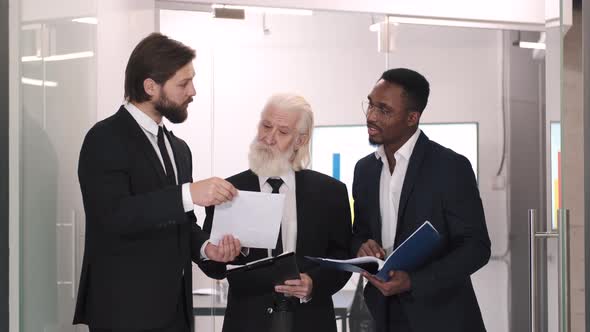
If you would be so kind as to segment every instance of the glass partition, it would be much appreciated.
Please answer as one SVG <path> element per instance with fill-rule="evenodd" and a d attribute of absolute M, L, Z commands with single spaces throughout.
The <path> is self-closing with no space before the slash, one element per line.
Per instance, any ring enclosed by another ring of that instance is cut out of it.
<path fill-rule="evenodd" d="M 288 91 L 300 93 L 311 103 L 317 125 L 312 143 L 312 168 L 340 178 L 351 191 L 354 162 L 374 150 L 367 143 L 364 117 L 360 105 L 384 70 L 395 67 L 408 67 L 423 73 L 431 83 L 432 95 L 420 126 L 430 138 L 467 156 L 477 174 L 494 244 L 495 256 L 499 257 L 507 251 L 508 235 L 505 174 L 496 175 L 503 158 L 502 144 L 503 130 L 501 123 L 502 109 L 501 83 L 502 75 L 503 32 L 499 30 L 430 26 L 411 24 L 391 24 L 396 36 L 388 39 L 383 29 L 386 16 L 355 13 L 313 11 L 312 15 L 275 14 L 245 11 L 244 20 L 212 18 L 208 6 L 188 10 L 161 9 L 159 19 L 160 31 L 189 44 L 197 50 L 197 95 L 188 125 L 179 125 L 175 132 L 187 140 L 203 170 L 197 177 L 212 175 L 227 177 L 247 169 L 247 156 L 249 144 L 254 137 L 259 114 L 266 100 L 272 93 Z M 508 264 L 495 259 L 487 269 L 475 276 L 476 290 L 488 329 L 496 331 L 507 331 L 509 324 L 509 297 Z M 217 289 L 216 283 L 197 271 L 194 288 Z M 198 324 L 220 328 L 221 317 L 211 318 L 197 317 Z M 341 294 L 351 294 L 357 287 L 357 275 L 353 277 Z M 210 127 L 211 139 L 198 133 L 203 123 Z M 198 299 L 213 308 L 219 305 L 202 294 Z M 499 288 L 504 292 L 491 291 L 490 285 Z M 345 302 L 345 310 L 349 310 L 352 301 Z"/>
<path fill-rule="evenodd" d="M 22 21 L 20 34 L 21 38 L 20 62 L 21 74 L 21 168 L 20 208 L 21 244 L 21 331 L 67 332 L 76 330 L 71 324 L 80 271 L 83 243 L 84 215 L 77 177 L 78 154 L 85 133 L 96 120 L 96 63 L 95 56 L 96 26 L 72 21 L 72 19 L 53 19 L 33 22 Z"/>

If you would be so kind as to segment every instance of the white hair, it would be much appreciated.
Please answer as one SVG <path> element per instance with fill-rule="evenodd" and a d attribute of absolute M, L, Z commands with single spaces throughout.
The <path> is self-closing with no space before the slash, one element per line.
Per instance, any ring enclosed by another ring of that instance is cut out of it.
<path fill-rule="evenodd" d="M 291 161 L 291 166 L 294 171 L 298 171 L 306 168 L 310 162 L 310 148 L 314 123 L 313 114 L 310 104 L 301 96 L 291 93 L 279 93 L 271 96 L 268 100 L 263 110 L 273 107 L 286 111 L 299 113 L 299 120 L 296 127 L 299 134 L 307 136 L 307 140 L 295 153 L 294 157 Z"/>

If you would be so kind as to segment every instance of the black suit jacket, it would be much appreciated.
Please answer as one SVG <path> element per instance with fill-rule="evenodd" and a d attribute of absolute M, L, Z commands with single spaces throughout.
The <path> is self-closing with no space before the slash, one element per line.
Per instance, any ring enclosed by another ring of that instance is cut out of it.
<path fill-rule="evenodd" d="M 441 234 L 442 245 L 429 261 L 416 271 L 410 272 L 411 290 L 398 296 L 386 297 L 370 284 L 365 289 L 366 302 L 380 331 L 391 331 L 388 326 L 388 316 L 405 314 L 414 332 L 438 331 L 470 332 L 485 331 L 480 311 L 472 285 L 470 275 L 486 264 L 490 256 L 490 242 L 487 231 L 483 209 L 476 181 L 469 161 L 464 157 L 428 139 L 425 134 L 421 133 L 412 154 L 404 181 L 398 211 L 398 221 L 394 247 L 400 244 L 427 219 Z M 359 160 L 355 168 L 353 187 L 354 209 L 355 217 L 352 248 L 354 255 L 365 240 L 373 239 L 381 244 L 381 224 L 379 190 L 380 177 L 383 164 L 373 153 Z M 400 301 L 403 313 L 389 309 L 398 308 L 392 301 Z"/>
<path fill-rule="evenodd" d="M 180 185 L 167 186 L 165 172 L 153 147 L 138 124 L 125 108 L 121 107 L 116 114 L 98 123 L 87 133 L 80 154 L 78 173 L 86 217 L 86 229 L 85 248 L 74 323 L 85 323 L 94 328 L 146 329 L 159 328 L 171 323 L 176 316 L 179 300 L 183 291 L 187 310 L 187 318 L 192 318 L 191 255 L 194 261 L 199 259 L 201 246 L 209 236 L 196 225 L 196 218 L 193 212 L 184 213 Z M 169 133 L 168 137 L 173 151 L 177 169 L 179 184 L 192 182 L 192 166 L 190 150 L 185 142 Z"/>
<path fill-rule="evenodd" d="M 296 258 L 301 273 L 307 273 L 313 281 L 312 298 L 310 302 L 296 305 L 294 313 L 294 332 L 323 332 L 336 331 L 336 324 L 332 299 L 332 295 L 342 288 L 350 277 L 350 273 L 328 270 L 322 270 L 302 256 L 316 256 L 343 259 L 349 258 L 351 233 L 351 220 L 349 200 L 346 187 L 343 183 L 323 174 L 309 170 L 295 172 L 297 223 Z M 229 287 L 227 307 L 223 327 L 223 332 L 252 331 L 268 331 L 270 326 L 270 315 L 266 308 L 273 308 L 273 293 L 261 294 L 254 296 L 242 296 L 232 293 L 231 283 Z M 233 176 L 228 179 L 238 190 L 260 191 L 259 178 L 249 170 Z M 201 262 L 201 269 L 212 278 L 221 279 L 225 277 L 225 265 L 213 262 Z M 241 264 L 267 257 L 268 253 L 267 249 L 251 249 L 247 257 L 240 256 L 233 264 Z M 204 231 L 210 231 L 215 208 L 209 206 L 204 226 Z"/>

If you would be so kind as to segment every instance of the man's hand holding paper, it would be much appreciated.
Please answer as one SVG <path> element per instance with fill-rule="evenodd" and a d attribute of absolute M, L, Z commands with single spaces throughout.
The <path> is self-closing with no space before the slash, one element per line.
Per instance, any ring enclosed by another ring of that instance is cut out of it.
<path fill-rule="evenodd" d="M 240 241 L 236 238 L 231 235 L 224 235 L 217 245 L 211 243 L 207 243 L 204 250 L 206 257 L 212 260 L 225 263 L 234 260 L 236 256 L 240 253 L 241 247 Z"/>

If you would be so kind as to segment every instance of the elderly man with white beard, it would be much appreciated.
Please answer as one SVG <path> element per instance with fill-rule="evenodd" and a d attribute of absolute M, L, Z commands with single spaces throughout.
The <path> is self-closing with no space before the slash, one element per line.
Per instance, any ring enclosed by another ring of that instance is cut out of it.
<path fill-rule="evenodd" d="M 228 297 L 222 332 L 253 331 L 270 331 L 271 317 L 281 299 L 287 299 L 293 315 L 293 322 L 290 330 L 296 332 L 337 331 L 332 296 L 341 289 L 350 277 L 350 273 L 321 269 L 303 256 L 315 256 L 342 259 L 349 258 L 351 235 L 351 216 L 348 196 L 345 184 L 326 175 L 308 169 L 313 121 L 313 115 L 310 105 L 303 97 L 291 94 L 277 94 L 270 97 L 261 114 L 257 134 L 250 146 L 249 159 L 249 169 L 226 179 L 239 190 L 282 193 L 286 195 L 285 205 L 277 247 L 273 250 L 251 248 L 243 251 L 231 264 L 242 264 L 290 251 L 295 252 L 300 274 L 300 279 L 286 281 L 283 285 L 276 286 L 274 292 L 244 296 L 233 292 L 230 282 Z M 220 279 L 225 277 L 225 264 L 209 261 L 198 264 L 209 277 Z M 211 231 L 214 207 L 208 207 L 204 230 Z"/>

